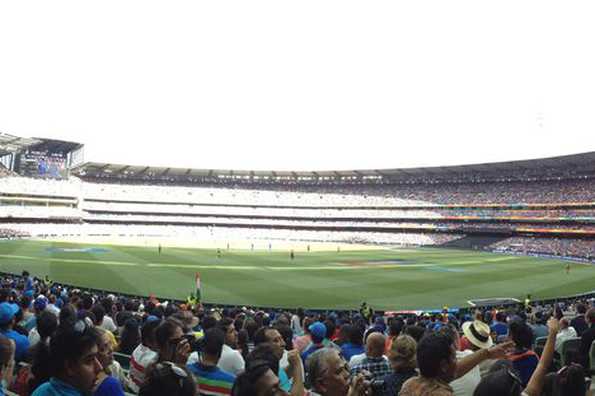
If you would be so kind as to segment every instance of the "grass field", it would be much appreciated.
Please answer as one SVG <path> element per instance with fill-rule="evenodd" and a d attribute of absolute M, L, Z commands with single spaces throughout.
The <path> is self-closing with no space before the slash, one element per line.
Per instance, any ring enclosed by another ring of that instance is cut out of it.
<path fill-rule="evenodd" d="M 447 306 L 465 306 L 468 299 L 476 298 L 514 297 L 523 298 L 529 292 L 534 299 L 575 294 L 593 290 L 595 285 L 595 266 L 573 263 L 569 275 L 564 270 L 566 263 L 558 260 L 511 256 L 481 252 L 432 248 L 313 252 L 297 251 L 295 259 L 290 261 L 288 252 L 239 250 L 223 251 L 220 259 L 214 249 L 164 248 L 160 256 L 156 248 L 35 241 L 0 241 L 0 271 L 18 273 L 25 269 L 38 276 L 49 275 L 52 280 L 81 286 L 142 295 L 154 294 L 162 297 L 183 299 L 192 291 L 195 271 L 201 273 L 203 298 L 207 302 L 246 305 L 322 308 L 356 308 L 364 300 L 376 309 L 432 309 Z"/>

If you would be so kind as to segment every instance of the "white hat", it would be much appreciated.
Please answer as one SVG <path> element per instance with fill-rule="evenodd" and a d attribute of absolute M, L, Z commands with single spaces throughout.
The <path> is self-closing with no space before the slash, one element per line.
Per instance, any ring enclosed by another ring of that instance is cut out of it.
<path fill-rule="evenodd" d="M 465 322 L 462 326 L 463 333 L 470 342 L 477 347 L 482 348 L 488 348 L 492 346 L 493 342 L 490 336 L 491 331 L 489 326 L 483 322 L 478 320 L 471 322 Z"/>

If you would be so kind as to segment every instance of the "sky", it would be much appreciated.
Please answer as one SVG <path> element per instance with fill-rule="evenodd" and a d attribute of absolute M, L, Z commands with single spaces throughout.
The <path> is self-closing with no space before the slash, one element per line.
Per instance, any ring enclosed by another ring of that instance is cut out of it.
<path fill-rule="evenodd" d="M 387 1 L 282 1 L 201 1 L 105 0 L 99 1 L 0 1 L 0 132 L 26 137 L 44 137 L 85 143 L 85 160 L 136 165 L 248 170 L 326 170 L 377 169 L 467 164 L 564 155 L 595 150 L 595 22 L 595 3 L 591 1 Z"/>

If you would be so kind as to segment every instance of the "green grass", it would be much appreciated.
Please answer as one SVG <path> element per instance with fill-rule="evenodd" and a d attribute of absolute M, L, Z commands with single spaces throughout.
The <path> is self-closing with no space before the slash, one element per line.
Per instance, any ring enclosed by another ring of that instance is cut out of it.
<path fill-rule="evenodd" d="M 0 271 L 18 273 L 25 269 L 38 276 L 49 275 L 53 280 L 80 286 L 144 295 L 154 294 L 161 297 L 184 299 L 193 289 L 194 275 L 197 271 L 201 273 L 203 298 L 207 302 L 246 305 L 323 308 L 356 308 L 364 300 L 376 309 L 432 309 L 447 306 L 465 306 L 468 299 L 479 298 L 510 297 L 523 298 L 529 292 L 534 299 L 568 295 L 592 291 L 595 284 L 595 266 L 573 263 L 569 276 L 564 270 L 566 263 L 558 260 L 511 256 L 474 251 L 438 249 L 375 250 L 331 252 L 296 252 L 296 259 L 291 261 L 287 252 L 239 251 L 223 251 L 220 260 L 213 249 L 164 248 L 160 256 L 156 248 L 59 243 L 35 241 L 0 241 Z M 91 248 L 106 248 L 105 252 L 58 251 L 60 249 Z M 400 264 L 371 264 L 372 260 L 402 260 Z"/>

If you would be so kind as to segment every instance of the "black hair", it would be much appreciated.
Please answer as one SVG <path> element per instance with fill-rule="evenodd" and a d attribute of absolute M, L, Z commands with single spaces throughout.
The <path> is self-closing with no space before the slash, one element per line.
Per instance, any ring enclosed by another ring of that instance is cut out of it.
<path fill-rule="evenodd" d="M 404 326 L 404 321 L 400 318 L 391 318 L 389 321 L 389 336 L 394 337 L 398 336 L 401 332 Z"/>
<path fill-rule="evenodd" d="M 101 324 L 106 313 L 105 308 L 100 304 L 96 304 L 91 310 L 91 311 L 95 316 L 95 320 L 96 325 L 100 325 Z"/>
<path fill-rule="evenodd" d="M 285 347 L 288 351 L 292 349 L 293 349 L 293 332 L 290 326 L 287 325 L 277 324 L 273 327 L 280 333 L 285 343 Z"/>
<path fill-rule="evenodd" d="M 160 349 L 164 348 L 167 344 L 169 340 L 176 330 L 176 328 L 183 328 L 182 324 L 178 321 L 172 318 L 168 318 L 159 324 L 155 330 L 155 340 L 157 345 Z"/>
<path fill-rule="evenodd" d="M 329 319 L 328 319 L 324 321 L 324 323 L 326 327 L 326 338 L 330 339 L 334 336 L 336 328 L 336 326 L 335 322 Z"/>
<path fill-rule="evenodd" d="M 65 325 L 61 324 L 59 328 L 51 338 L 50 343 L 50 372 L 52 377 L 63 378 L 67 363 L 77 362 L 85 352 L 89 350 L 94 346 L 98 345 L 101 337 L 98 331 L 93 327 L 88 325 L 83 321 L 79 321 L 71 325 Z"/>
<path fill-rule="evenodd" d="M 224 343 L 225 337 L 225 333 L 220 329 L 216 327 L 208 329 L 206 332 L 205 330 L 204 336 L 202 340 L 202 352 L 209 355 L 214 356 L 220 356 Z"/>
<path fill-rule="evenodd" d="M 509 329 L 510 335 L 515 344 L 519 348 L 531 348 L 533 341 L 533 332 L 531 328 L 525 323 L 520 321 L 514 321 L 510 324 Z"/>
<path fill-rule="evenodd" d="M 163 395 L 180 396 L 196 396 L 196 385 L 192 375 L 183 367 L 177 366 L 170 362 L 160 362 L 149 367 L 145 381 L 139 392 L 139 396 L 159 396 Z"/>
<path fill-rule="evenodd" d="M 141 341 L 146 347 L 148 343 L 155 343 L 155 332 L 156 328 L 160 325 L 161 321 L 159 320 L 154 320 L 150 321 L 146 321 L 143 325 L 141 329 Z"/>
<path fill-rule="evenodd" d="M 491 372 L 489 374 L 482 378 L 480 382 L 475 389 L 473 396 L 520 396 L 523 390 L 522 381 L 518 374 L 514 369 L 506 368 L 502 368 Z"/>
<path fill-rule="evenodd" d="M 204 331 L 216 326 L 217 325 L 217 321 L 214 317 L 210 316 L 206 316 L 202 319 L 201 324 L 201 326 Z"/>
<path fill-rule="evenodd" d="M 257 360 L 246 361 L 246 370 L 238 376 L 235 381 L 231 392 L 232 396 L 253 396 L 258 393 L 255 385 L 260 378 L 271 369 L 269 364 L 269 360 L 262 360 Z"/>
<path fill-rule="evenodd" d="M 452 340 L 448 335 L 437 333 L 429 333 L 421 339 L 417 346 L 417 361 L 420 372 L 424 377 L 435 378 L 439 376 L 441 364 L 442 361 L 451 359 L 453 353 Z"/>
<path fill-rule="evenodd" d="M 265 327 L 264 326 L 257 329 L 253 336 L 253 341 L 255 346 L 268 342 L 268 340 L 266 336 L 266 331 L 267 331 L 271 328 Z"/>
<path fill-rule="evenodd" d="M 47 311 L 43 311 L 37 318 L 37 330 L 42 341 L 46 339 L 52 335 L 56 330 L 58 326 L 58 320 L 55 314 L 51 312 Z"/>
<path fill-rule="evenodd" d="M 218 321 L 217 323 L 217 327 L 223 331 L 224 333 L 228 330 L 227 329 L 229 326 L 234 324 L 234 322 L 232 319 L 225 317 Z"/>
<path fill-rule="evenodd" d="M 139 324 L 136 319 L 131 318 L 124 323 L 124 327 L 120 338 L 119 347 L 119 352 L 126 354 L 131 355 L 134 350 L 141 342 L 140 337 Z"/>

